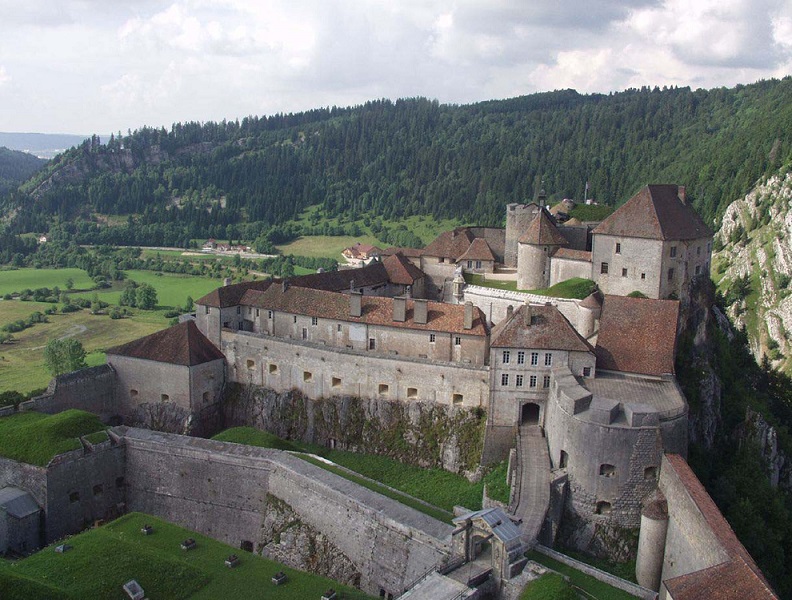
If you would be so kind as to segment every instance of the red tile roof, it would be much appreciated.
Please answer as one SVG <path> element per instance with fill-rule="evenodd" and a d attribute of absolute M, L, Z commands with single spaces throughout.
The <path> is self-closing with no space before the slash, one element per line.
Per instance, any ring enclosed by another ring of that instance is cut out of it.
<path fill-rule="evenodd" d="M 491 347 L 525 348 L 548 349 L 587 352 L 593 352 L 594 348 L 583 338 L 579 335 L 575 329 L 563 315 L 553 306 L 530 305 L 531 323 L 528 322 L 529 307 L 523 305 L 514 311 L 512 318 L 501 322 L 494 328 L 491 340 Z"/>
<path fill-rule="evenodd" d="M 422 256 L 428 256 L 448 258 L 455 262 L 469 247 L 475 238 L 468 228 L 464 227 L 460 227 L 450 231 L 443 232 L 423 250 Z"/>
<path fill-rule="evenodd" d="M 647 185 L 594 229 L 592 233 L 618 236 L 643 238 L 661 240 L 689 240 L 710 237 L 714 234 L 693 208 L 679 197 L 679 187 L 675 185 Z"/>
<path fill-rule="evenodd" d="M 674 365 L 679 302 L 672 300 L 658 300 L 606 295 L 604 299 L 596 350 L 598 368 L 603 369 L 651 375 L 658 375 L 674 373 Z"/>
<path fill-rule="evenodd" d="M 131 342 L 111 348 L 105 352 L 109 355 L 117 355 L 187 366 L 193 366 L 216 360 L 224 359 L 222 352 L 199 330 L 194 321 L 190 320 Z"/>
<path fill-rule="evenodd" d="M 391 247 L 390 247 L 382 251 L 382 256 L 388 256 L 400 253 L 406 257 L 413 258 L 418 258 L 423 254 L 424 250 L 420 248 Z"/>
<path fill-rule="evenodd" d="M 362 317 L 354 317 L 350 315 L 350 295 L 312 289 L 290 286 L 284 291 L 282 285 L 274 285 L 264 292 L 250 291 L 243 299 L 243 304 L 264 309 L 349 322 L 357 322 L 401 328 L 458 333 L 467 335 L 486 336 L 488 332 L 484 315 L 480 309 L 474 307 L 473 326 L 470 330 L 464 329 L 464 306 L 433 302 L 428 302 L 428 322 L 424 324 L 414 323 L 413 318 L 414 300 L 407 300 L 406 320 L 403 322 L 393 321 L 393 298 L 366 296 L 361 297 Z"/>
<path fill-rule="evenodd" d="M 475 238 L 471 243 L 466 251 L 462 255 L 458 257 L 457 261 L 470 260 L 495 261 L 495 257 L 486 240 L 482 238 Z"/>
<path fill-rule="evenodd" d="M 263 291 L 267 289 L 271 283 L 271 280 L 257 280 L 259 281 L 245 282 L 219 287 L 213 291 L 194 302 L 201 305 L 219 308 L 224 308 L 238 305 L 241 298 L 247 290 L 252 289 Z"/>
<path fill-rule="evenodd" d="M 560 258 L 564 259 L 591 262 L 592 257 L 592 253 L 588 251 L 578 250 L 562 247 L 557 250 L 553 257 L 554 258 Z"/>
<path fill-rule="evenodd" d="M 387 269 L 379 262 L 374 262 L 364 267 L 352 269 L 346 269 L 335 271 L 328 271 L 289 278 L 290 285 L 301 287 L 331 291 L 348 291 L 351 287 L 362 288 L 387 284 L 389 280 Z"/>
<path fill-rule="evenodd" d="M 719 565 L 664 581 L 665 585 L 675 600 L 697 600 L 703 598 L 718 600 L 740 600 L 749 598 L 753 600 L 778 599 L 748 552 L 740 542 L 716 505 L 683 457 L 676 454 L 665 454 L 663 468 L 669 467 L 677 477 L 724 550 L 733 559 Z"/>
<path fill-rule="evenodd" d="M 541 209 L 532 220 L 524 234 L 518 240 L 519 243 L 538 245 L 550 245 L 567 246 L 569 243 L 559 231 L 546 210 Z"/>
<path fill-rule="evenodd" d="M 401 253 L 397 253 L 383 259 L 382 264 L 386 270 L 389 282 L 400 285 L 414 285 L 415 281 L 425 277 L 425 273 L 420 269 L 414 265 Z"/>

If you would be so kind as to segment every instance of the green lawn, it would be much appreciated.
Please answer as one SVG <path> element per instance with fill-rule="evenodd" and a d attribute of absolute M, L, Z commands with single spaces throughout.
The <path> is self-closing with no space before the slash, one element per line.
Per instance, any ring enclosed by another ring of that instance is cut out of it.
<path fill-rule="evenodd" d="M 104 430 L 104 426 L 96 416 L 90 413 L 72 409 L 53 415 L 31 412 L 22 412 L 6 417 L 0 418 L 0 455 L 18 461 L 36 465 L 45 466 L 55 455 L 82 447 L 77 437 Z"/>
<path fill-rule="evenodd" d="M 44 269 L 25 268 L 13 270 L 0 270 L 0 296 L 14 292 L 20 292 L 25 289 L 35 289 L 45 287 L 52 288 L 57 286 L 66 291 L 66 280 L 72 278 L 74 285 L 74 289 L 91 289 L 95 284 L 84 270 L 75 268 L 53 269 Z"/>
<path fill-rule="evenodd" d="M 531 582 L 525 587 L 518 600 L 578 600 L 578 595 L 572 587 L 561 575 L 554 573 L 547 573 L 539 578 Z"/>
<path fill-rule="evenodd" d="M 0 596 L 5 600 L 43 600 L 51 598 L 94 598 L 128 600 L 122 589 L 124 583 L 134 578 L 142 586 L 148 598 L 189 599 L 196 600 L 226 598 L 241 598 L 283 600 L 318 599 L 330 586 L 340 592 L 339 597 L 363 600 L 369 596 L 328 579 L 292 569 L 150 516 L 138 513 L 130 513 L 109 524 L 73 537 L 67 541 L 74 548 L 65 554 L 57 554 L 52 545 L 34 555 L 14 563 L 0 562 Z M 223 561 L 232 553 L 240 556 L 241 564 L 232 570 L 226 567 Z M 279 570 L 287 574 L 289 580 L 281 586 L 272 585 L 271 578 Z M 195 539 L 198 547 L 188 552 L 181 550 L 180 543 L 187 538 Z M 145 536 L 139 532 L 145 523 L 155 528 L 153 534 Z"/>
<path fill-rule="evenodd" d="M 52 304 L 29 301 L 24 302 L 16 300 L 0 300 L 0 327 L 17 320 L 28 318 L 34 312 L 43 312 L 52 306 Z"/>
<path fill-rule="evenodd" d="M 593 598 L 599 600 L 634 600 L 636 597 L 624 591 L 613 587 L 579 571 L 542 554 L 533 550 L 525 554 L 529 559 L 569 577 L 572 585 L 584 591 L 587 598 Z"/>
<path fill-rule="evenodd" d="M 441 469 L 425 469 L 408 465 L 384 456 L 356 453 L 340 450 L 334 450 L 282 440 L 271 434 L 249 427 L 239 427 L 227 430 L 217 435 L 213 439 L 263 447 L 310 452 L 321 456 L 345 468 L 403 493 L 397 493 L 350 474 L 346 471 L 308 457 L 303 458 L 317 465 L 441 520 L 449 521 L 454 505 L 461 505 L 473 510 L 481 509 L 484 483 L 501 500 L 508 502 L 509 487 L 505 482 L 507 465 L 503 463 L 491 470 L 482 481 L 471 483 L 466 478 Z M 420 502 L 415 502 L 415 498 L 433 506 L 429 507 Z"/>

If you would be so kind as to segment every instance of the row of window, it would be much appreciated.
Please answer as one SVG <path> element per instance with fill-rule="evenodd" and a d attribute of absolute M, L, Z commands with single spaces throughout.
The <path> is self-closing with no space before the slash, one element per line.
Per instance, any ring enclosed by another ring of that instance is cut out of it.
<path fill-rule="evenodd" d="M 525 364 L 526 355 L 526 351 L 516 351 L 516 364 L 521 365 Z M 530 366 L 537 366 L 539 363 L 540 352 L 530 352 Z M 511 350 L 504 350 L 502 353 L 502 364 L 510 364 L 511 360 Z M 544 366 L 552 366 L 553 358 L 553 354 L 548 352 L 544 354 Z"/>
<path fill-rule="evenodd" d="M 473 267 L 474 263 L 476 269 L 481 269 L 482 267 L 482 261 L 480 260 L 473 261 L 468 259 L 467 264 L 467 268 L 470 269 L 475 267 Z"/>
<path fill-rule="evenodd" d="M 94 496 L 100 496 L 104 493 L 103 484 L 95 484 L 92 489 Z M 70 503 L 76 503 L 80 501 L 80 495 L 78 491 L 73 491 L 69 493 L 69 499 Z M 124 487 L 125 483 L 124 477 L 120 476 L 115 479 L 115 484 L 116 488 L 120 489 Z"/>
<path fill-rule="evenodd" d="M 514 377 L 514 385 L 518 388 L 524 387 L 525 379 L 523 374 L 516 374 Z M 537 375 L 530 375 L 528 378 L 528 388 L 537 388 L 539 380 Z M 501 376 L 501 387 L 509 387 L 511 380 L 511 375 L 507 373 L 503 373 Z M 546 389 L 550 387 L 550 375 L 544 375 L 542 379 L 542 388 Z"/>
<path fill-rule="evenodd" d="M 677 257 L 677 246 L 671 246 L 669 249 L 669 257 L 673 258 Z M 615 246 L 615 254 L 621 254 L 621 243 L 616 241 Z M 701 256 L 702 250 L 702 246 L 696 246 L 696 252 L 697 256 Z M 707 244 L 707 252 L 711 252 L 711 242 Z"/>
<path fill-rule="evenodd" d="M 612 478 L 616 476 L 617 470 L 615 466 L 607 463 L 602 463 L 599 468 L 599 476 L 607 478 Z M 644 480 L 648 481 L 657 479 L 658 471 L 656 466 L 649 466 L 644 468 Z M 565 469 L 568 468 L 569 456 L 567 452 L 561 449 L 559 460 L 559 468 Z"/>

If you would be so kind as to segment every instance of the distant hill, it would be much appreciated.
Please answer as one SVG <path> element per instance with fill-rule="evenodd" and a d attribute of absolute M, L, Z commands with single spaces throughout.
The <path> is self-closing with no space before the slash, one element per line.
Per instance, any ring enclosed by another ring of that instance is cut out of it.
<path fill-rule="evenodd" d="M 0 195 L 18 186 L 44 165 L 47 161 L 25 153 L 9 149 L 0 145 Z"/>
<path fill-rule="evenodd" d="M 307 206 L 319 205 L 315 218 L 339 216 L 347 220 L 378 216 L 396 220 L 414 213 L 456 218 L 484 225 L 503 225 L 505 204 L 533 200 L 543 184 L 552 202 L 565 197 L 581 199 L 587 180 L 594 199 L 610 204 L 622 203 L 646 183 L 677 183 L 687 185 L 688 197 L 709 221 L 718 221 L 732 200 L 743 196 L 756 181 L 792 159 L 792 77 L 731 88 L 707 90 L 643 88 L 607 95 L 585 95 L 566 90 L 462 106 L 444 105 L 425 99 L 381 100 L 350 108 L 331 108 L 218 123 L 178 123 L 167 129 L 144 128 L 120 139 L 90 139 L 55 158 L 29 181 L 14 199 L 13 231 L 42 231 L 55 214 L 65 221 L 102 215 L 136 216 L 137 220 L 110 219 L 122 224 L 124 243 L 156 243 L 203 236 L 255 238 L 261 230 L 294 218 Z M 99 240 L 89 231 L 83 243 Z"/>
<path fill-rule="evenodd" d="M 82 135 L 58 134 L 24 133 L 0 132 L 0 146 L 4 146 L 10 149 L 27 153 L 40 158 L 51 159 L 57 154 L 82 143 L 88 136 Z"/>

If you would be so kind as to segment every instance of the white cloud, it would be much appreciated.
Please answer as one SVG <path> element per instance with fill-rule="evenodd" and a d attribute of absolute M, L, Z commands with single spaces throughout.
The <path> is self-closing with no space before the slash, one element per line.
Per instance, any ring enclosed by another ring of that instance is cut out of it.
<path fill-rule="evenodd" d="M 177 120 L 206 120 L 357 103 L 373 98 L 424 95 L 446 102 L 469 102 L 568 87 L 587 92 L 604 92 L 642 85 L 685 85 L 711 87 L 788 74 L 792 69 L 792 4 L 787 0 L 567 0 L 454 0 L 356 0 L 112 0 L 4 0 L 14 8 L 0 23 L 1 84 L 14 74 L 13 85 L 3 85 L 0 129 L 58 130 L 85 133 L 170 124 Z"/>

